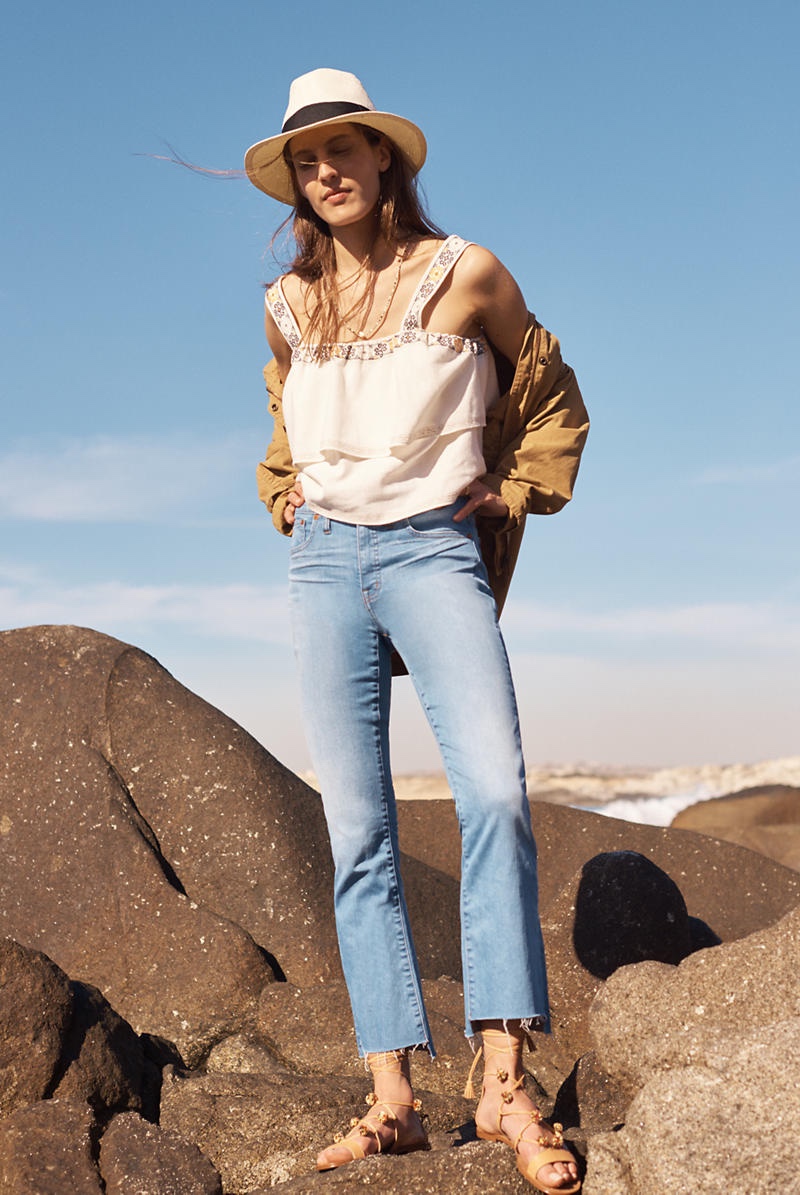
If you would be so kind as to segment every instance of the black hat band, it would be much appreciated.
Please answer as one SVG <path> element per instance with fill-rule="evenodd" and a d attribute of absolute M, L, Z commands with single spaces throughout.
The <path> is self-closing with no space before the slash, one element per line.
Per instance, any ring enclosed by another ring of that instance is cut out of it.
<path fill-rule="evenodd" d="M 372 110 L 365 106 L 345 101 L 335 101 L 333 102 L 322 102 L 304 106 L 287 118 L 282 127 L 282 134 L 287 132 L 341 116 L 358 112 L 368 112 Z"/>

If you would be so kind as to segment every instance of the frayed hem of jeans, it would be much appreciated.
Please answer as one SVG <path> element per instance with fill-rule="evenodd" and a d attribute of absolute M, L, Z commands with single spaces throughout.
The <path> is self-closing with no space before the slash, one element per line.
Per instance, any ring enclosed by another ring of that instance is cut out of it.
<path fill-rule="evenodd" d="M 367 1051 L 359 1056 L 363 1059 L 365 1071 L 369 1074 L 369 1060 L 370 1056 L 395 1054 L 398 1057 L 405 1055 L 412 1057 L 419 1052 L 423 1052 L 428 1054 L 431 1060 L 436 1059 L 436 1054 L 431 1042 L 427 1041 L 406 1046 L 379 1051 Z"/>
<path fill-rule="evenodd" d="M 504 1032 L 509 1032 L 509 1024 L 513 1021 L 528 1037 L 535 1032 L 548 1033 L 547 1018 L 543 1015 L 527 1018 L 496 1018 L 502 1020 Z M 465 1029 L 465 1035 L 473 1056 L 480 1045 L 480 1030 L 471 1032 Z"/>

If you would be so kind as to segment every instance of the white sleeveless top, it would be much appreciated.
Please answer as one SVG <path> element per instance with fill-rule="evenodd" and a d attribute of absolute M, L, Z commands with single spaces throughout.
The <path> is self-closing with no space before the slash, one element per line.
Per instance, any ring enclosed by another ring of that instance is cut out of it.
<path fill-rule="evenodd" d="M 284 296 L 281 279 L 267 289 L 266 302 L 273 319 L 292 350 L 291 367 L 284 386 L 283 405 L 289 443 L 308 506 L 317 513 L 345 522 L 381 525 L 453 502 L 470 482 L 485 472 L 481 438 L 487 411 L 499 395 L 493 356 L 483 340 L 422 330 L 423 311 L 469 243 L 453 235 L 441 245 L 414 294 L 398 332 L 376 340 L 304 346 L 299 327 Z"/>

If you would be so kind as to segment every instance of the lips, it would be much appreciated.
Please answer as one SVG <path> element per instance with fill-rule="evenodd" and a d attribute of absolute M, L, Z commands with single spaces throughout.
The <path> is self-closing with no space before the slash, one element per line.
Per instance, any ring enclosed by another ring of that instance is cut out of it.
<path fill-rule="evenodd" d="M 332 190 L 323 196 L 323 202 L 327 203 L 328 202 L 335 203 L 344 201 L 347 197 L 348 193 L 346 190 Z"/>

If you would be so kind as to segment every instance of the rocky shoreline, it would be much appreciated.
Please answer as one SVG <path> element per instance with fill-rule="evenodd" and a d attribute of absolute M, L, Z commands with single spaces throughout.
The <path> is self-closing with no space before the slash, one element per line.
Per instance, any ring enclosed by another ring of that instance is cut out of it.
<path fill-rule="evenodd" d="M 529 1191 L 507 1149 L 474 1140 L 473 1106 L 460 1095 L 470 1057 L 464 1038 L 458 931 L 458 829 L 451 803 L 424 778 L 399 806 L 403 870 L 438 1057 L 418 1060 L 417 1080 L 429 1118 L 432 1152 L 366 1161 L 320 1177 L 312 1172 L 314 1155 L 356 1112 L 369 1087 L 355 1049 L 332 920 L 330 858 L 319 796 L 239 727 L 178 683 L 146 653 L 96 632 L 73 627 L 37 627 L 0 634 L 0 665 L 5 684 L 0 808 L 0 1195 L 260 1195 L 357 1184 L 395 1193 Z M 800 857 L 791 853 L 800 825 L 800 767 L 792 760 L 752 769 L 662 770 L 657 784 L 704 783 L 709 797 L 678 816 L 685 828 L 637 825 L 572 806 L 601 803 L 598 792 L 646 794 L 654 776 L 631 770 L 543 769 L 531 774 L 532 810 L 540 857 L 540 904 L 550 972 L 553 1031 L 525 1061 L 543 1110 L 561 1120 L 585 1165 L 585 1195 L 667 1195 L 688 1191 L 727 1195 L 794 1189 L 800 1114 Z"/>

